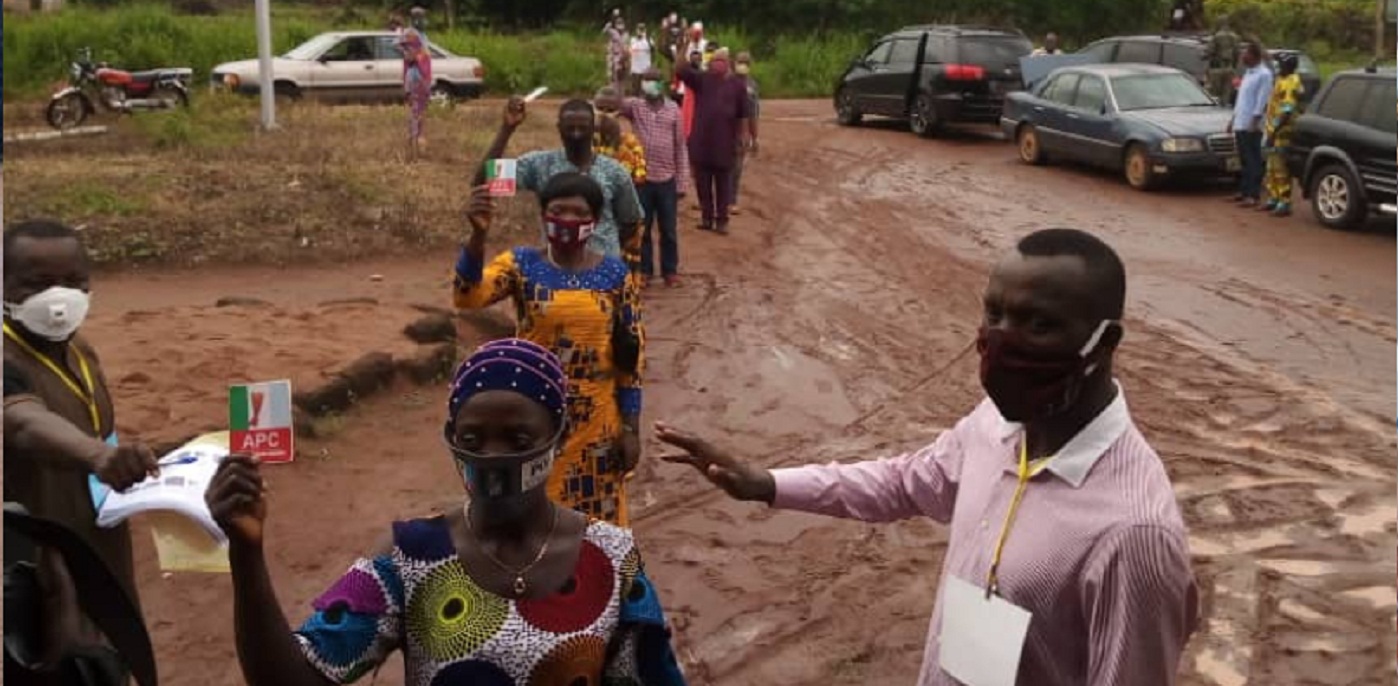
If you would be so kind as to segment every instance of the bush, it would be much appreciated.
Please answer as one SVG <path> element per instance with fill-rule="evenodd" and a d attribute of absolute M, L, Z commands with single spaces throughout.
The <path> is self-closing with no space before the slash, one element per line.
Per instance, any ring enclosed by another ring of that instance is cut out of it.
<path fill-rule="evenodd" d="M 1337 58 L 1351 58 L 1358 62 L 1358 55 L 1371 53 L 1374 40 L 1374 0 L 1209 0 L 1205 5 L 1210 26 L 1222 15 L 1229 15 L 1232 27 L 1241 35 L 1255 35 L 1270 47 L 1298 47 L 1304 49 L 1317 60 L 1328 61 Z"/>
<path fill-rule="evenodd" d="M 251 14 L 232 16 L 178 16 L 165 7 L 137 6 L 108 11 L 77 8 L 60 12 L 6 16 L 3 26 L 4 96 L 31 94 L 62 78 L 79 48 L 92 47 L 95 59 L 130 69 L 188 66 L 196 69 L 197 77 L 206 79 L 210 69 L 218 63 L 256 55 L 256 38 Z M 319 27 L 303 20 L 274 17 L 274 50 L 285 51 L 320 31 Z"/>
<path fill-rule="evenodd" d="M 189 66 L 196 70 L 196 85 L 205 82 L 211 69 L 219 63 L 256 56 L 256 40 L 253 16 L 246 12 L 221 16 L 180 16 L 165 7 L 135 6 L 109 10 L 77 8 L 55 13 L 9 16 L 4 23 L 5 97 L 35 96 L 64 75 L 67 66 L 79 48 L 92 46 L 96 58 L 127 69 L 143 69 L 167 66 Z M 430 31 L 431 38 L 447 50 L 480 58 L 486 67 L 486 90 L 492 94 L 521 93 L 545 84 L 553 95 L 591 95 L 605 80 L 605 43 L 600 34 L 586 30 L 510 35 L 484 30 Z M 749 50 L 755 57 L 754 73 L 766 95 L 776 97 L 826 97 L 849 60 L 867 46 L 867 37 L 851 34 L 833 34 L 823 38 L 805 37 L 756 38 L 735 30 L 712 29 L 715 39 L 736 51 Z M 362 18 L 329 20 L 303 10 L 273 9 L 274 51 L 279 54 L 324 30 L 370 28 L 367 12 L 356 14 Z"/>

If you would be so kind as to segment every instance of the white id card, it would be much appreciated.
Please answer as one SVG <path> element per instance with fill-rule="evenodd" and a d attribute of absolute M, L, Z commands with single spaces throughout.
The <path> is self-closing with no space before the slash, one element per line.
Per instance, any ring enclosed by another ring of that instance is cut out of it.
<path fill-rule="evenodd" d="M 942 599 L 942 622 L 939 643 L 939 666 L 945 672 L 967 686 L 1015 686 L 1022 652 L 1032 614 L 995 594 L 987 598 L 984 588 L 948 575 Z"/>

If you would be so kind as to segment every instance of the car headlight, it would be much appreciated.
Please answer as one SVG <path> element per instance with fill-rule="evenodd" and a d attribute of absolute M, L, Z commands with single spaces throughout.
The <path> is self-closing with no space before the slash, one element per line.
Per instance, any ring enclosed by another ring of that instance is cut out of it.
<path fill-rule="evenodd" d="M 1169 153 L 1202 152 L 1205 148 L 1204 141 L 1196 138 L 1173 138 L 1165 140 L 1162 144 L 1162 150 Z"/>

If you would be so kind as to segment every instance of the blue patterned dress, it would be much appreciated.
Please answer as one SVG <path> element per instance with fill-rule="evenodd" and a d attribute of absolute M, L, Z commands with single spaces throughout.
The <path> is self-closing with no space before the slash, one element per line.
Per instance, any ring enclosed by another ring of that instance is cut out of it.
<path fill-rule="evenodd" d="M 457 555 L 445 517 L 395 523 L 393 551 L 371 559 L 359 559 L 314 605 L 315 612 L 295 634 L 309 662 L 334 684 L 349 684 L 377 668 L 395 650 L 403 650 L 407 686 L 683 686 L 684 680 L 674 656 L 656 592 L 646 576 L 630 531 L 593 519 L 586 528 L 575 572 L 563 590 L 543 599 L 507 599 L 484 590 L 470 578 Z"/>

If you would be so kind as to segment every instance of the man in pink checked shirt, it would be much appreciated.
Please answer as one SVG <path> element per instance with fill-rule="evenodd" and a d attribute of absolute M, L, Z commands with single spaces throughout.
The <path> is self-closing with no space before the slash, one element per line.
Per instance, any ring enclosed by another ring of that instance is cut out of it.
<path fill-rule="evenodd" d="M 1197 596 L 1184 526 L 1165 467 L 1133 422 L 1112 371 L 1113 356 L 1121 340 L 1125 289 L 1124 267 L 1112 248 L 1093 236 L 1072 229 L 1049 229 L 1029 235 L 994 268 L 984 298 L 983 324 L 978 338 L 981 383 L 989 397 L 929 446 L 882 460 L 767 470 L 740 461 L 704 439 L 658 422 L 658 438 L 684 452 L 663 459 L 693 466 L 734 498 L 767 503 L 771 506 L 877 523 L 922 516 L 950 525 L 950 536 L 918 685 L 927 686 L 1020 684 L 1026 686 L 1169 686 L 1175 683 L 1180 657 L 1197 621 Z"/>
<path fill-rule="evenodd" d="M 631 122 L 645 152 L 648 179 L 637 188 L 645 218 L 640 266 L 644 281 L 648 284 L 654 273 L 652 228 L 659 223 L 660 262 L 661 274 L 667 287 L 679 287 L 678 200 L 688 192 L 690 167 L 680 108 L 667 97 L 659 70 L 651 69 L 640 76 L 644 99 L 628 98 L 620 104 L 620 112 Z"/>

